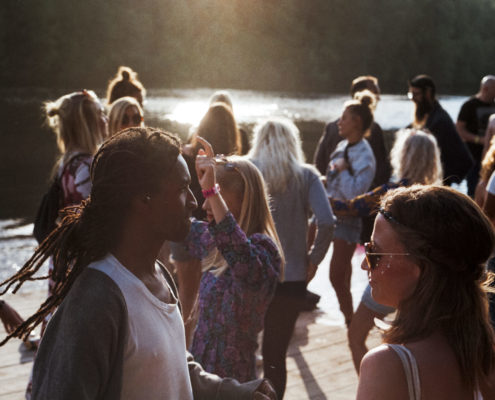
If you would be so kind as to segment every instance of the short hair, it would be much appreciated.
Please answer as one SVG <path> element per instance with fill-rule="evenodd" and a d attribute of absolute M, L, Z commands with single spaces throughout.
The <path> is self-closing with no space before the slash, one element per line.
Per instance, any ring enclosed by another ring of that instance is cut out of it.
<path fill-rule="evenodd" d="M 122 97 L 128 96 L 136 98 L 140 105 L 143 106 L 143 100 L 146 94 L 146 91 L 144 87 L 137 77 L 137 73 L 129 67 L 125 66 L 120 66 L 114 78 L 109 83 L 107 89 L 107 104 L 110 105 L 116 100 Z"/>
<path fill-rule="evenodd" d="M 193 135 L 191 143 L 197 152 L 199 146 L 196 137 L 200 136 L 207 140 L 212 146 L 216 154 L 220 154 L 229 155 L 242 153 L 242 148 L 240 134 L 235 119 L 231 110 L 225 103 L 214 103 L 209 108 L 205 115 L 202 119 L 196 131 Z"/>
<path fill-rule="evenodd" d="M 143 111 L 138 101 L 133 97 L 127 96 L 119 99 L 112 103 L 109 110 L 108 119 L 109 119 L 108 126 L 108 132 L 110 137 L 117 133 L 117 132 L 121 130 L 122 122 L 124 116 L 126 112 L 129 107 L 136 107 L 141 116 L 143 116 Z M 142 120 L 139 126 L 143 126 Z"/>
<path fill-rule="evenodd" d="M 396 140 L 390 154 L 391 163 L 393 168 L 394 175 L 400 178 L 407 178 L 410 184 L 441 184 L 443 175 L 440 154 L 436 139 L 433 135 L 425 131 L 417 129 L 401 129 L 396 134 Z"/>
<path fill-rule="evenodd" d="M 368 90 L 377 95 L 379 94 L 379 89 L 378 80 L 376 77 L 369 75 L 361 76 L 354 79 L 351 84 L 350 91 L 351 97 L 354 97 L 355 93 L 365 90 Z"/>
<path fill-rule="evenodd" d="M 56 134 L 58 147 L 62 153 L 78 150 L 90 154 L 94 154 L 99 146 L 107 136 L 106 127 L 102 127 L 101 116 L 103 108 L 98 98 L 94 92 L 90 90 L 82 90 L 61 97 L 53 102 L 49 101 L 44 103 L 44 108 L 46 115 L 48 124 Z"/>
<path fill-rule="evenodd" d="M 486 262 L 494 247 L 495 237 L 491 223 L 471 198 L 449 187 L 415 185 L 392 190 L 385 194 L 381 202 L 383 212 L 401 242 L 421 271 L 417 285 L 412 295 L 401 301 L 391 328 L 385 333 L 385 341 L 389 343 L 403 343 L 426 337 L 438 330 L 443 334 L 456 355 L 464 382 L 473 393 L 475 385 L 493 371 L 495 359 L 494 336 L 489 317 L 486 291 Z"/>
<path fill-rule="evenodd" d="M 255 127 L 254 132 L 252 147 L 248 155 L 249 158 L 255 161 L 263 176 L 271 194 L 284 192 L 290 182 L 295 180 L 299 185 L 302 181 L 302 170 L 301 166 L 305 160 L 300 137 L 299 131 L 292 121 L 279 118 L 271 118 Z"/>
<path fill-rule="evenodd" d="M 432 78 L 429 76 L 425 74 L 420 74 L 422 75 L 418 75 L 408 81 L 408 83 L 410 87 L 420 88 L 424 93 L 428 87 L 429 89 L 430 87 L 432 96 L 434 98 L 436 94 L 436 87 L 434 82 Z"/>
<path fill-rule="evenodd" d="M 344 105 L 344 109 L 349 111 L 355 116 L 359 117 L 361 121 L 363 134 L 367 134 L 373 122 L 373 110 L 375 106 L 376 102 L 376 97 L 373 93 L 368 90 L 362 90 L 364 91 L 357 92 L 353 100 L 347 101 Z"/>

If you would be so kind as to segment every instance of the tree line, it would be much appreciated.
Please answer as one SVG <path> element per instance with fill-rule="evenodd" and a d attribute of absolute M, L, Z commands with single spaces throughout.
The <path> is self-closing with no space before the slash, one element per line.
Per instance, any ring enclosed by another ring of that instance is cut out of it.
<path fill-rule="evenodd" d="M 419 73 L 428 73 L 436 80 L 440 93 L 475 93 L 482 75 L 494 73 L 495 36 L 490 33 L 495 16 L 495 0 L 310 0 L 107 0 L 2 0 L 0 7 L 0 81 L 2 87 L 103 88 L 119 65 L 129 65 L 138 72 L 145 86 L 154 88 L 199 87 L 227 87 L 243 89 L 314 92 L 346 92 L 353 77 L 364 73 L 379 76 L 383 90 L 390 93 L 404 92 L 408 78 Z"/>

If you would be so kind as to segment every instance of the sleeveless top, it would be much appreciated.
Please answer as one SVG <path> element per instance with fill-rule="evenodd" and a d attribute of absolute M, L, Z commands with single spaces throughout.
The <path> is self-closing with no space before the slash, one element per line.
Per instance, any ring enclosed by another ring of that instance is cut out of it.
<path fill-rule="evenodd" d="M 399 357 L 402 363 L 406 377 L 408 389 L 409 396 L 409 400 L 421 400 L 421 388 L 418 369 L 417 363 L 414 357 L 410 351 L 404 345 L 392 344 L 387 344 L 387 346 L 394 350 Z M 484 400 L 479 390 L 477 390 L 474 395 L 474 400 Z"/>

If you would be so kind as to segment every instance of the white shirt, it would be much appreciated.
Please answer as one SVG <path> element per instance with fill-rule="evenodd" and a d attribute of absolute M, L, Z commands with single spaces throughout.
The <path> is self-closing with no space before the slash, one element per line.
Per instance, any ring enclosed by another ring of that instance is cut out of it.
<path fill-rule="evenodd" d="M 183 323 L 175 297 L 173 303 L 165 303 L 157 299 L 140 280 L 122 265 L 113 255 L 109 254 L 107 257 L 90 265 L 90 267 L 105 273 L 116 283 L 122 292 L 126 303 L 128 315 L 128 335 L 124 351 L 123 380 L 121 398 L 130 400 L 139 399 L 192 399 L 193 397 L 186 357 L 185 336 Z M 164 284 L 168 286 L 165 279 Z M 173 297 L 173 292 L 169 289 Z"/>

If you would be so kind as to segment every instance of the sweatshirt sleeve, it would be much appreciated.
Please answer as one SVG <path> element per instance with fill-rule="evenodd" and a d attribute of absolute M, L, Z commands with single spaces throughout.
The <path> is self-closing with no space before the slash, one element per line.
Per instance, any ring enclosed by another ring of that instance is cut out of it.
<path fill-rule="evenodd" d="M 187 353 L 187 359 L 194 400 L 228 400 L 232 399 L 249 400 L 253 399 L 254 393 L 263 380 L 259 379 L 240 384 L 237 380 L 229 378 L 221 378 L 217 375 L 206 372 L 199 363 L 195 362 L 191 354 Z"/>
<path fill-rule="evenodd" d="M 275 243 L 266 235 L 258 233 L 253 234 L 248 238 L 239 226 L 230 212 L 228 212 L 223 220 L 217 224 L 210 224 L 209 229 L 218 249 L 232 269 L 234 278 L 245 283 L 261 288 L 272 283 L 276 282 L 281 270 L 281 258 Z"/>
<path fill-rule="evenodd" d="M 317 175 L 313 173 L 310 173 L 309 200 L 310 207 L 316 219 L 317 228 L 317 232 L 313 246 L 310 250 L 309 257 L 313 265 L 317 265 L 322 261 L 325 256 L 333 236 L 334 229 L 336 220 L 329 203 L 325 190 L 321 181 Z"/>
<path fill-rule="evenodd" d="M 124 343 L 127 337 L 127 311 L 122 293 L 115 283 L 103 272 L 87 269 L 78 278 L 48 325 L 42 340 L 34 363 L 33 374 L 32 399 L 41 399 L 60 400 L 69 398 L 75 400 L 104 399 L 119 399 L 122 383 Z"/>

